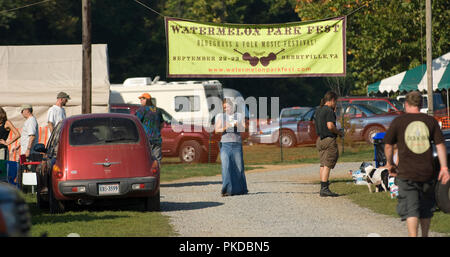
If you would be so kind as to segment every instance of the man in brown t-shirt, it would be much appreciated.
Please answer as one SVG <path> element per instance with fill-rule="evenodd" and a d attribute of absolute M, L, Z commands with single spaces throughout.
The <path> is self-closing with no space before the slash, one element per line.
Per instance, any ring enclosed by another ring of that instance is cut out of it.
<path fill-rule="evenodd" d="M 450 177 L 448 172 L 447 163 L 447 154 L 443 136 L 438 123 L 433 117 L 420 112 L 422 97 L 418 91 L 412 91 L 406 95 L 405 108 L 406 114 L 400 116 L 393 121 L 390 126 L 384 137 L 387 166 L 391 176 L 396 176 L 396 183 L 399 187 L 397 213 L 401 216 L 402 220 L 406 220 L 409 236 L 417 236 L 419 224 L 419 219 L 423 237 L 428 236 L 429 226 L 433 215 L 432 210 L 435 204 L 434 189 L 436 178 L 442 182 L 440 183 L 446 184 Z M 436 146 L 441 169 L 438 175 L 434 172 L 431 142 L 432 140 Z M 393 146 L 397 143 L 399 161 L 398 168 L 394 166 L 393 157 Z"/>

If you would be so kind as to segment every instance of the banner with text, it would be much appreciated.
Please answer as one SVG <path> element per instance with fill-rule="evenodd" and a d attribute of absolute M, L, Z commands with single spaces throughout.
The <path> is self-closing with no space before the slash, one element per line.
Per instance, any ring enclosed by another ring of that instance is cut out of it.
<path fill-rule="evenodd" d="M 328 76 L 346 76 L 346 18 L 342 17 L 319 21 L 261 25 L 203 23 L 166 17 L 165 20 L 168 58 L 167 77 L 209 77 L 213 78 L 224 77 L 303 77 Z"/>

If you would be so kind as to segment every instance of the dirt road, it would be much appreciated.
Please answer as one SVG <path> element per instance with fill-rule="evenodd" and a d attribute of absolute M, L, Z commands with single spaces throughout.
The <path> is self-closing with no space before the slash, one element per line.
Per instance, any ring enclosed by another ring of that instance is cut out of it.
<path fill-rule="evenodd" d="M 359 207 L 343 196 L 335 198 L 327 198 L 319 197 L 319 184 L 312 182 L 318 180 L 318 165 L 292 165 L 290 166 L 269 166 L 262 169 L 253 170 L 246 173 L 249 191 L 247 195 L 227 197 L 220 197 L 221 176 L 193 178 L 174 182 L 166 183 L 161 185 L 161 208 L 163 214 L 170 216 L 172 225 L 180 236 L 193 237 L 201 236 L 236 237 L 360 237 L 372 236 L 395 237 L 407 236 L 406 224 L 398 218 L 377 214 L 367 209 Z M 333 171 L 330 178 L 344 177 L 349 178 L 348 171 L 357 169 L 361 163 L 339 163 Z M 441 236 L 436 233 L 431 233 L 431 236 Z"/>

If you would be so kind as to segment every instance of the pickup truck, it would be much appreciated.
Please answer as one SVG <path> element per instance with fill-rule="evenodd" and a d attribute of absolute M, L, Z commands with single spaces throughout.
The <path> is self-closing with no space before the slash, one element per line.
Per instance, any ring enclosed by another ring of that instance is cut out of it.
<path fill-rule="evenodd" d="M 176 129 L 172 128 L 173 121 L 173 117 L 161 108 L 163 114 L 163 118 L 165 122 L 161 132 L 162 138 L 162 151 L 163 157 L 176 157 L 178 156 L 183 163 L 193 163 L 200 162 L 215 163 L 219 153 L 219 144 L 221 135 L 211 132 L 206 131 L 202 126 L 181 124 L 179 121 L 174 123 L 179 124 L 185 129 L 179 133 L 180 129 Z M 109 112 L 135 114 L 140 105 L 130 104 L 111 104 L 109 110 Z"/>

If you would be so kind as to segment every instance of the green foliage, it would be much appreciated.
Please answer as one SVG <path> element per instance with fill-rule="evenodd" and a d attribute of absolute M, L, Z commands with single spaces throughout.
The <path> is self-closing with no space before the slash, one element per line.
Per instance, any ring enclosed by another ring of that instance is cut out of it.
<path fill-rule="evenodd" d="M 366 94 L 367 85 L 417 66 L 424 63 L 426 58 L 425 27 L 425 1 L 415 0 L 400 0 L 388 1 L 374 0 L 370 1 L 350 0 L 299 0 L 295 9 L 302 20 L 310 20 L 347 15 L 361 6 L 366 6 L 349 16 L 347 22 L 347 47 L 349 75 L 355 82 L 354 94 Z M 449 3 L 445 0 L 435 0 L 432 8 L 433 26 L 433 59 L 450 51 L 449 36 L 449 30 L 444 28 L 443 24 L 449 24 L 450 20 L 449 11 Z"/>
<path fill-rule="evenodd" d="M 57 215 L 49 214 L 48 210 L 42 210 L 36 207 L 36 194 L 26 194 L 24 197 L 30 209 L 32 225 L 31 234 L 32 237 L 37 237 L 45 235 L 49 237 L 65 237 L 73 232 L 83 237 L 160 237 L 177 236 L 169 222 L 169 217 L 163 215 L 159 212 L 144 212 L 142 203 L 130 200 L 112 203 L 98 203 L 94 206 L 80 206 L 72 205 L 70 211 Z"/>
<path fill-rule="evenodd" d="M 391 1 L 373 0 L 369 1 L 353 0 L 226 0 L 219 1 L 207 0 L 139 0 L 166 16 L 202 21 L 228 23 L 262 24 L 291 22 L 301 20 L 313 20 L 346 15 L 363 5 L 367 5 L 347 18 L 347 76 L 342 78 L 230 79 L 221 79 L 225 87 L 237 89 L 245 96 L 268 97 L 272 96 L 280 98 L 280 108 L 291 106 L 316 106 L 325 92 L 331 89 L 343 94 L 366 94 L 367 85 L 416 66 L 425 62 L 425 17 L 423 0 L 395 0 Z M 166 80 L 166 48 L 164 18 L 132 0 L 92 0 L 92 43 L 108 44 L 110 79 L 111 83 L 122 83 L 127 77 L 160 76 L 162 80 Z M 65 0 L 54 0 L 30 7 L 13 11 L 5 11 L 30 4 L 30 0 L 0 0 L 0 45 L 71 44 L 81 44 L 81 1 Z M 450 51 L 449 4 L 448 0 L 434 0 L 433 5 L 433 54 L 435 58 Z"/>

